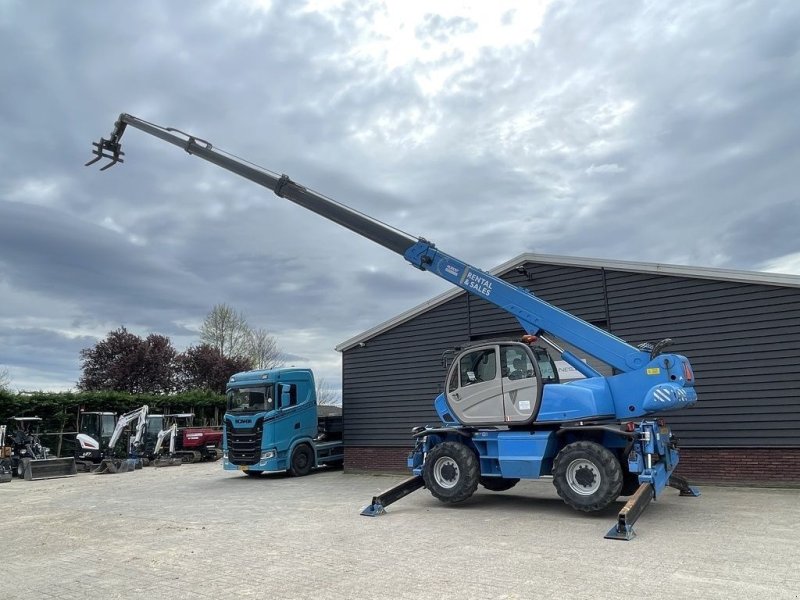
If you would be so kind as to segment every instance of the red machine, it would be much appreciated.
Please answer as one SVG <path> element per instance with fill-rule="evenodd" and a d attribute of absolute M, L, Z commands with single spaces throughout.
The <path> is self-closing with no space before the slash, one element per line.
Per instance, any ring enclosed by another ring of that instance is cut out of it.
<path fill-rule="evenodd" d="M 222 457 L 222 430 L 209 427 L 192 427 L 194 413 L 164 414 L 164 429 L 168 429 L 174 423 L 177 427 L 177 434 L 175 440 L 175 454 L 182 457 L 184 462 L 215 461 Z"/>

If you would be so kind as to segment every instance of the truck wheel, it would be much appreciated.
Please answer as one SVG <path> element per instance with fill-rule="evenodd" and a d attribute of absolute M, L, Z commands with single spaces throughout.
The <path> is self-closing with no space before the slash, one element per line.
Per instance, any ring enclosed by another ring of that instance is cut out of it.
<path fill-rule="evenodd" d="M 426 486 L 434 497 L 445 503 L 457 503 L 468 499 L 476 490 L 479 480 L 480 473 L 477 458 L 474 452 L 464 444 L 453 442 L 444 442 L 434 447 L 427 455 L 423 471 L 423 478 Z"/>
<path fill-rule="evenodd" d="M 289 473 L 294 476 L 304 476 L 310 473 L 313 466 L 313 454 L 311 450 L 308 446 L 303 444 L 296 447 L 292 454 L 290 464 Z"/>
<path fill-rule="evenodd" d="M 588 512 L 602 510 L 619 497 L 623 481 L 622 469 L 618 460 L 609 450 L 594 442 L 580 441 L 565 446 L 556 456 L 553 466 L 553 482 L 559 496 L 570 506 L 577 510 Z"/>
<path fill-rule="evenodd" d="M 498 492 L 507 490 L 513 488 L 520 480 L 516 478 L 488 477 L 480 477 L 480 483 L 485 489 Z"/>

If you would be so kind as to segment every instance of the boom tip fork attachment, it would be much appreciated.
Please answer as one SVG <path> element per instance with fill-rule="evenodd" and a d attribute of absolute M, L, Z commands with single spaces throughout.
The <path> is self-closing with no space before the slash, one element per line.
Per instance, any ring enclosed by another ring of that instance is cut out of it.
<path fill-rule="evenodd" d="M 124 163 L 123 157 L 124 153 L 121 149 L 121 144 L 118 140 L 101 138 L 99 142 L 92 142 L 95 149 L 91 152 L 96 156 L 85 164 L 85 166 L 90 166 L 104 158 L 111 161 L 99 169 L 103 171 L 108 169 L 118 163 Z"/>
<path fill-rule="evenodd" d="M 99 169 L 103 171 L 113 166 L 118 163 L 124 163 L 123 157 L 124 153 L 121 148 L 121 138 L 127 126 L 125 119 L 130 117 L 122 113 L 114 125 L 114 129 L 111 134 L 109 139 L 101 138 L 99 142 L 93 142 L 94 149 L 92 152 L 96 157 L 89 161 L 84 166 L 90 166 L 104 158 L 111 161 Z"/>

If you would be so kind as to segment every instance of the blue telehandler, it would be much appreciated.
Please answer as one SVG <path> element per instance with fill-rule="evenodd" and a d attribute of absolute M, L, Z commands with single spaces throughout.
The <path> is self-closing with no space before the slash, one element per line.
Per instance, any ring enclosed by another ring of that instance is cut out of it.
<path fill-rule="evenodd" d="M 399 254 L 418 269 L 432 273 L 512 314 L 526 333 L 519 341 L 489 341 L 465 348 L 456 354 L 447 374 L 443 392 L 433 401 L 441 423 L 413 429 L 414 447 L 407 460 L 413 476 L 374 498 L 362 514 L 376 517 L 390 504 L 423 486 L 444 503 L 459 503 L 470 497 L 479 485 L 494 491 L 509 489 L 521 479 L 551 477 L 558 494 L 572 508 L 589 513 L 606 508 L 621 496 L 630 497 L 606 537 L 613 539 L 632 539 L 634 523 L 645 508 L 670 485 L 684 495 L 699 496 L 699 492 L 674 473 L 679 459 L 677 441 L 659 414 L 693 405 L 697 400 L 694 374 L 686 356 L 664 352 L 671 339 L 635 346 L 540 299 L 531 292 L 446 254 L 426 239 L 414 237 L 296 183 L 287 176 L 273 173 L 218 149 L 206 141 L 173 128 L 165 128 L 124 113 L 120 115 L 109 138 L 94 143 L 92 164 L 108 158 L 101 171 L 123 161 L 121 138 L 129 125 L 267 188 L 280 196 L 339 224 Z M 547 348 L 586 378 L 561 384 Z M 605 376 L 559 343 L 565 343 L 609 366 L 614 374 Z"/>

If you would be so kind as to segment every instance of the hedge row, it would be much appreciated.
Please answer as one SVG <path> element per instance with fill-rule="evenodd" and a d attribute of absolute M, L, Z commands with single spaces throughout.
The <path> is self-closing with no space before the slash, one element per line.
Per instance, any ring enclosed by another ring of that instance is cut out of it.
<path fill-rule="evenodd" d="M 147 404 L 151 413 L 184 412 L 192 412 L 196 415 L 194 425 L 218 425 L 225 408 L 225 397 L 215 392 L 204 390 L 195 390 L 172 395 L 138 394 L 111 391 L 93 392 L 68 392 L 54 393 L 42 392 L 21 394 L 0 390 L 0 424 L 9 424 L 12 416 L 37 416 L 43 419 L 40 430 L 49 433 L 76 431 L 79 410 L 115 412 L 119 415 Z"/>

